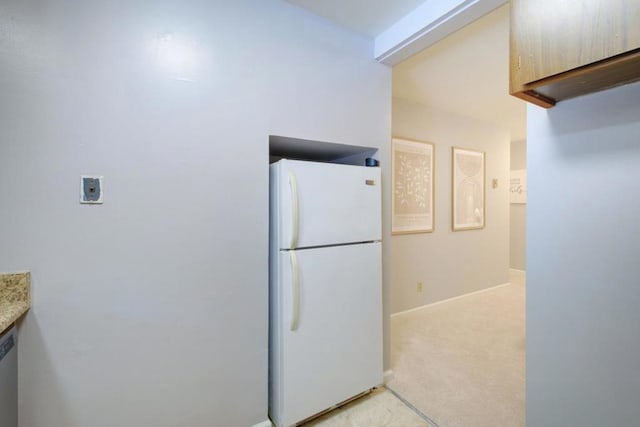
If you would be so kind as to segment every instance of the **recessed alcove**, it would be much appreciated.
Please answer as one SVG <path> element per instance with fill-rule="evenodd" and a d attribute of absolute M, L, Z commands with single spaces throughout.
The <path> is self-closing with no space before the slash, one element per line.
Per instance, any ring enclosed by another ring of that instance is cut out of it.
<path fill-rule="evenodd" d="M 269 135 L 269 162 L 273 163 L 283 158 L 300 160 L 365 166 L 365 159 L 370 158 L 377 159 L 378 149 L 371 147 L 342 144 L 296 138 L 274 135 Z"/>

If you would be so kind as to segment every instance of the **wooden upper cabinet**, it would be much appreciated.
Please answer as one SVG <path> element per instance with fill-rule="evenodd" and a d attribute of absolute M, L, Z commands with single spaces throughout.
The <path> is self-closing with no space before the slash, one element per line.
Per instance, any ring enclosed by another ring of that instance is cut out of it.
<path fill-rule="evenodd" d="M 640 80 L 640 0 L 511 0 L 510 71 L 510 91 L 513 95 L 547 108 L 553 106 L 557 101 Z"/>

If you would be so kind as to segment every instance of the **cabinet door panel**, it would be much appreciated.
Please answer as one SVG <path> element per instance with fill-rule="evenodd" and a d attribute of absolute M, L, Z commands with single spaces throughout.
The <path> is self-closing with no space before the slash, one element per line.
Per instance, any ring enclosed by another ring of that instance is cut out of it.
<path fill-rule="evenodd" d="M 561 73 L 637 49 L 640 45 L 640 0 L 511 0 L 511 93 L 521 91 L 524 85 Z"/>

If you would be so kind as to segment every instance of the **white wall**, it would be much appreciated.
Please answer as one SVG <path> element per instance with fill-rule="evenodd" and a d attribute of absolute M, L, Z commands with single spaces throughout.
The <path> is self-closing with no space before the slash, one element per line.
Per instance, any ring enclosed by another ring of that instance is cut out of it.
<path fill-rule="evenodd" d="M 554 425 L 575 426 L 585 425 L 636 426 L 640 417 L 640 371 L 638 361 L 640 349 L 640 265 L 639 261 L 640 249 L 640 179 L 640 83 L 562 102 L 548 111 L 532 106 L 528 107 L 528 148 L 529 184 L 527 266 L 527 425 L 533 427 Z"/>
<path fill-rule="evenodd" d="M 389 156 L 391 71 L 372 60 L 372 41 L 348 33 L 284 2 L 272 0 L 146 1 L 4 0 L 0 12 L 0 271 L 31 270 L 33 279 L 33 307 L 20 327 L 20 427 L 206 426 L 247 426 L 267 419 L 268 134 L 274 134 L 383 148 L 382 161 Z M 80 174 L 104 174 L 104 206 L 81 206 L 77 199 Z M 171 31 L 186 48 L 172 56 L 158 43 L 158 35 Z"/>
<path fill-rule="evenodd" d="M 427 107 L 412 102 L 394 98 L 392 125 L 394 136 L 431 142 L 435 144 L 435 232 L 426 234 L 395 235 L 391 239 L 391 313 L 401 311 L 508 282 L 509 254 L 509 195 L 508 190 L 510 137 L 508 130 L 499 128 L 494 125 Z M 486 152 L 486 226 L 483 230 L 451 232 L 451 146 L 482 150 Z M 493 177 L 500 181 L 497 189 L 490 188 Z M 423 292 L 416 292 L 417 282 L 423 282 Z"/>
<path fill-rule="evenodd" d="M 520 270 L 526 270 L 526 204 L 510 204 L 510 268 Z M 526 169 L 526 150 L 527 144 L 525 140 L 511 142 L 510 166 L 510 170 L 519 170 Z"/>

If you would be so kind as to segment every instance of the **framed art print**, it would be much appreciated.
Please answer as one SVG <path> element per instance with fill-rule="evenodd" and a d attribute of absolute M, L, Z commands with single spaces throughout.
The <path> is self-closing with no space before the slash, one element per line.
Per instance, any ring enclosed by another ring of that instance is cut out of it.
<path fill-rule="evenodd" d="M 527 178 L 526 169 L 522 169 L 520 170 L 511 170 L 510 175 L 510 204 L 526 204 L 527 196 Z"/>
<path fill-rule="evenodd" d="M 392 234 L 425 233 L 434 231 L 434 145 L 431 143 L 398 138 L 392 138 Z"/>
<path fill-rule="evenodd" d="M 471 230 L 484 228 L 485 224 L 485 153 L 475 150 L 452 147 L 452 227 L 453 231 Z"/>

